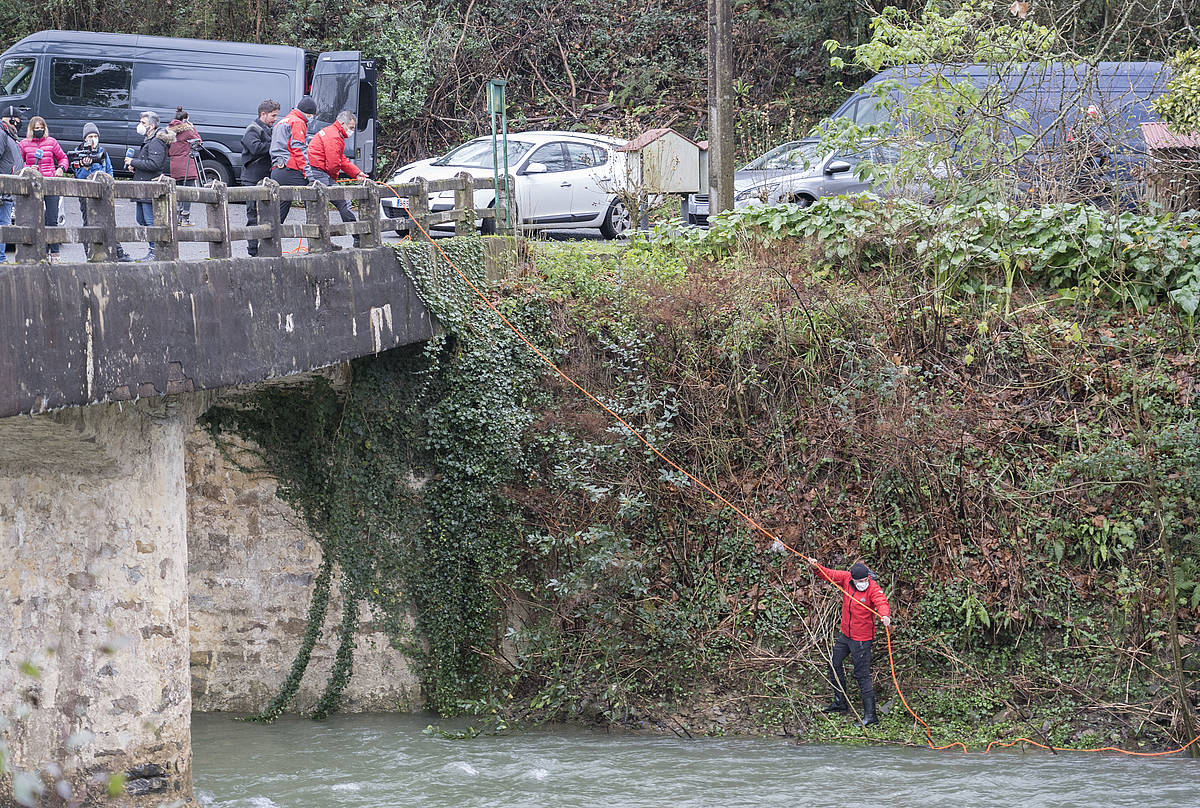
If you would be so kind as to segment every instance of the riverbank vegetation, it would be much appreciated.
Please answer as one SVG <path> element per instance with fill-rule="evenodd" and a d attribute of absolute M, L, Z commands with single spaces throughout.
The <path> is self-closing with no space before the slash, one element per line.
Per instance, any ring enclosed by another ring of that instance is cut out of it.
<path fill-rule="evenodd" d="M 710 230 L 637 235 L 623 251 L 539 244 L 516 275 L 493 289 L 482 283 L 478 242 L 454 240 L 444 248 L 487 294 L 492 310 L 425 244 L 398 247 L 418 291 L 447 331 L 424 347 L 358 361 L 348 391 L 321 385 L 261 394 L 241 407 L 210 411 L 209 424 L 254 438 L 283 495 L 305 515 L 352 599 L 367 603 L 420 665 L 428 704 L 442 714 L 476 713 L 501 726 L 559 719 L 657 727 L 682 733 L 775 732 L 811 739 L 860 738 L 924 744 L 924 730 L 901 706 L 897 682 L 938 743 L 1027 737 L 1052 745 L 1163 748 L 1192 739 L 1200 657 L 1200 397 L 1196 321 L 1200 298 L 1200 218 L 1120 209 L 1101 199 L 1013 194 L 1033 143 L 1003 141 L 1007 126 L 958 127 L 964 103 L 985 123 L 1001 113 L 992 94 L 946 96 L 931 73 L 892 136 L 933 132 L 935 172 L 921 153 L 894 163 L 890 196 L 825 199 L 809 207 L 758 207 L 716 217 Z M 829 694 L 824 673 L 840 596 L 772 538 L 834 567 L 867 560 L 889 593 L 897 621 L 891 643 L 876 643 L 876 670 L 886 718 L 869 733 L 818 711 Z M 876 69 L 899 63 L 934 31 L 942 62 L 978 61 L 982 47 L 999 63 L 1058 59 L 1069 41 L 1028 19 L 996 31 L 986 8 L 971 4 L 944 16 L 887 13 L 852 59 Z M 753 529 L 584 396 L 574 379 L 653 444 L 766 526 L 771 537 Z M 351 670 L 353 614 L 343 622 L 339 662 L 318 716 L 334 708 Z M 565 376 L 537 362 L 532 347 L 559 364 Z M 499 312 L 529 337 L 529 346 L 499 321 Z M 288 706 L 287 685 L 264 719 Z M 936 206 L 903 198 L 914 187 Z M 304 648 L 289 683 L 304 672 Z M 1072 171 L 1056 187 L 1080 185 Z"/>
<path fill-rule="evenodd" d="M 1200 495 L 1200 394 L 1192 286 L 1197 261 L 1169 257 L 1200 248 L 1195 220 L 1100 217 L 1077 205 L 1026 213 L 1032 223 L 1001 227 L 989 209 L 917 213 L 908 203 L 860 198 L 726 216 L 703 238 L 639 238 L 620 254 L 567 245 L 537 249 L 521 274 L 490 293 L 492 301 L 550 357 L 660 448 L 796 548 L 838 568 L 864 558 L 881 577 L 897 616 L 893 647 L 897 676 L 912 707 L 934 727 L 934 740 L 980 742 L 1018 734 L 1058 744 L 1160 748 L 1187 740 L 1179 684 L 1195 699 L 1200 658 L 1200 551 L 1194 515 Z M 326 392 L 332 415 L 319 430 L 297 429 L 298 392 L 233 414 L 245 429 L 248 411 L 270 418 L 248 431 L 300 510 L 345 503 L 346 531 L 313 528 L 356 589 L 422 663 L 430 705 L 444 713 L 473 712 L 502 724 L 574 719 L 692 733 L 773 732 L 810 739 L 866 737 L 843 719 L 818 714 L 829 692 L 822 675 L 840 595 L 674 471 L 555 374 L 546 372 L 444 264 L 406 248 L 419 289 L 450 331 L 424 350 L 359 361 L 349 393 Z M 924 735 L 897 700 L 882 639 L 876 649 L 876 679 L 888 711 L 872 738 L 922 744 Z M 459 266 L 473 267 L 471 243 L 450 248 Z M 312 443 L 318 452 L 288 459 L 278 449 Z M 407 606 L 416 612 L 416 635 L 401 628 Z M 1031 242 L 1045 242 L 1036 262 L 1020 251 Z M 301 473 L 315 476 L 309 494 L 294 484 Z"/>

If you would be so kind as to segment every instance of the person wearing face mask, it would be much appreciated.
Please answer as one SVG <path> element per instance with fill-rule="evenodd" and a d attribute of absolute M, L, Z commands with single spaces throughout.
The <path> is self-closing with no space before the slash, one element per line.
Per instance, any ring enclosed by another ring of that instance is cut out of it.
<path fill-rule="evenodd" d="M 852 658 L 854 676 L 858 683 L 864 710 L 862 725 L 867 726 L 878 723 L 870 667 L 872 642 L 875 634 L 875 618 L 877 613 L 885 627 L 891 625 L 890 606 L 882 588 L 864 563 L 857 562 L 847 571 L 826 568 L 810 557 L 808 560 L 823 578 L 841 589 L 843 594 L 839 632 L 833 646 L 830 668 L 830 683 L 834 690 L 834 699 L 824 712 L 846 712 L 849 708 L 845 688 L 844 662 L 847 656 Z"/>
<path fill-rule="evenodd" d="M 3 115 L 0 119 L 0 174 L 18 174 L 24 165 L 20 145 L 19 128 L 21 124 L 20 112 L 13 106 L 8 106 L 3 111 Z M 11 195 L 0 195 L 0 226 L 12 225 L 13 199 Z M 4 262 L 6 255 L 6 243 L 0 239 L 0 263 Z"/>
<path fill-rule="evenodd" d="M 83 126 L 83 140 L 78 147 L 68 153 L 69 164 L 77 179 L 93 179 L 100 174 L 113 175 L 113 167 L 107 151 L 100 145 L 98 127 L 90 121 Z M 80 197 L 79 202 L 83 226 L 88 226 L 87 199 Z M 116 259 L 122 262 L 127 262 L 132 260 L 125 252 L 122 246 L 118 243 Z"/>
<path fill-rule="evenodd" d="M 24 166 L 36 167 L 44 177 L 63 176 L 68 168 L 68 162 L 66 154 L 55 138 L 49 136 L 45 120 L 40 116 L 35 116 L 30 120 L 27 130 L 27 137 L 19 143 Z M 44 198 L 45 211 L 44 222 L 47 227 L 58 225 L 60 196 L 47 194 Z M 56 261 L 60 251 L 60 244 L 51 244 L 47 246 L 47 255 L 51 261 Z"/>
<path fill-rule="evenodd" d="M 160 119 L 156 112 L 146 111 L 141 114 L 137 130 L 146 140 L 134 155 L 125 157 L 125 168 L 133 171 L 133 181 L 151 181 L 169 172 L 169 145 L 174 139 L 174 135 L 168 131 L 159 127 Z M 135 200 L 136 220 L 139 225 L 149 227 L 154 225 L 153 203 L 149 200 Z M 150 241 L 147 256 L 141 260 L 150 261 L 155 260 L 155 243 Z"/>

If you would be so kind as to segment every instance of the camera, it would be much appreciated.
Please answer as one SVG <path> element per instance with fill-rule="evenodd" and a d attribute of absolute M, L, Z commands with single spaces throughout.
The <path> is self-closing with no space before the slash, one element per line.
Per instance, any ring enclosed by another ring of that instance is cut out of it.
<path fill-rule="evenodd" d="M 68 152 L 67 156 L 70 168 L 76 170 L 84 166 L 84 159 L 90 159 L 91 163 L 103 162 L 103 150 L 99 147 L 93 147 L 82 145 L 81 146 Z"/>

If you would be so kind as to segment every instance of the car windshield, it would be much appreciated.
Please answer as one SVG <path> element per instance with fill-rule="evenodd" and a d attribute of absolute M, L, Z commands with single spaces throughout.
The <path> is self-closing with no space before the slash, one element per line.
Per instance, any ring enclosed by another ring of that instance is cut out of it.
<path fill-rule="evenodd" d="M 818 163 L 822 155 L 819 142 L 815 141 L 798 141 L 784 144 L 773 149 L 757 158 L 745 166 L 743 170 L 760 170 L 809 168 Z"/>
<path fill-rule="evenodd" d="M 475 168 L 494 168 L 492 142 L 490 138 L 481 138 L 467 143 L 457 148 L 435 161 L 433 165 L 444 166 L 459 166 Z M 511 168 L 533 147 L 532 143 L 516 140 L 508 140 L 508 164 Z"/>

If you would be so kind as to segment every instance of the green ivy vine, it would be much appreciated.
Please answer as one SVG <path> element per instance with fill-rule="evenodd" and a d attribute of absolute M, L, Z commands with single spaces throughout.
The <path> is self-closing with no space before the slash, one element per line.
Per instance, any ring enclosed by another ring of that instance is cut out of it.
<path fill-rule="evenodd" d="M 445 331 L 423 345 L 400 348 L 353 362 L 350 386 L 341 391 L 325 379 L 259 391 L 239 403 L 210 409 L 204 421 L 220 445 L 227 432 L 247 438 L 262 466 L 278 480 L 278 495 L 297 509 L 320 544 L 324 560 L 313 590 L 306 632 L 290 672 L 270 706 L 253 718 L 269 722 L 283 713 L 294 698 L 326 616 L 333 572 L 337 567 L 344 604 L 334 665 L 325 689 L 311 715 L 319 719 L 338 709 L 353 670 L 353 644 L 361 604 L 365 603 L 390 636 L 418 665 L 427 706 L 448 715 L 487 687 L 484 653 L 495 645 L 502 606 L 494 587 L 516 569 L 522 531 L 505 506 L 504 486 L 528 466 L 521 441 L 540 399 L 541 366 L 441 257 L 424 244 L 406 244 L 396 250 L 420 296 Z M 481 241 L 455 238 L 440 244 L 480 289 L 486 288 Z M 537 307 L 506 300 L 509 316 L 538 322 Z"/>

